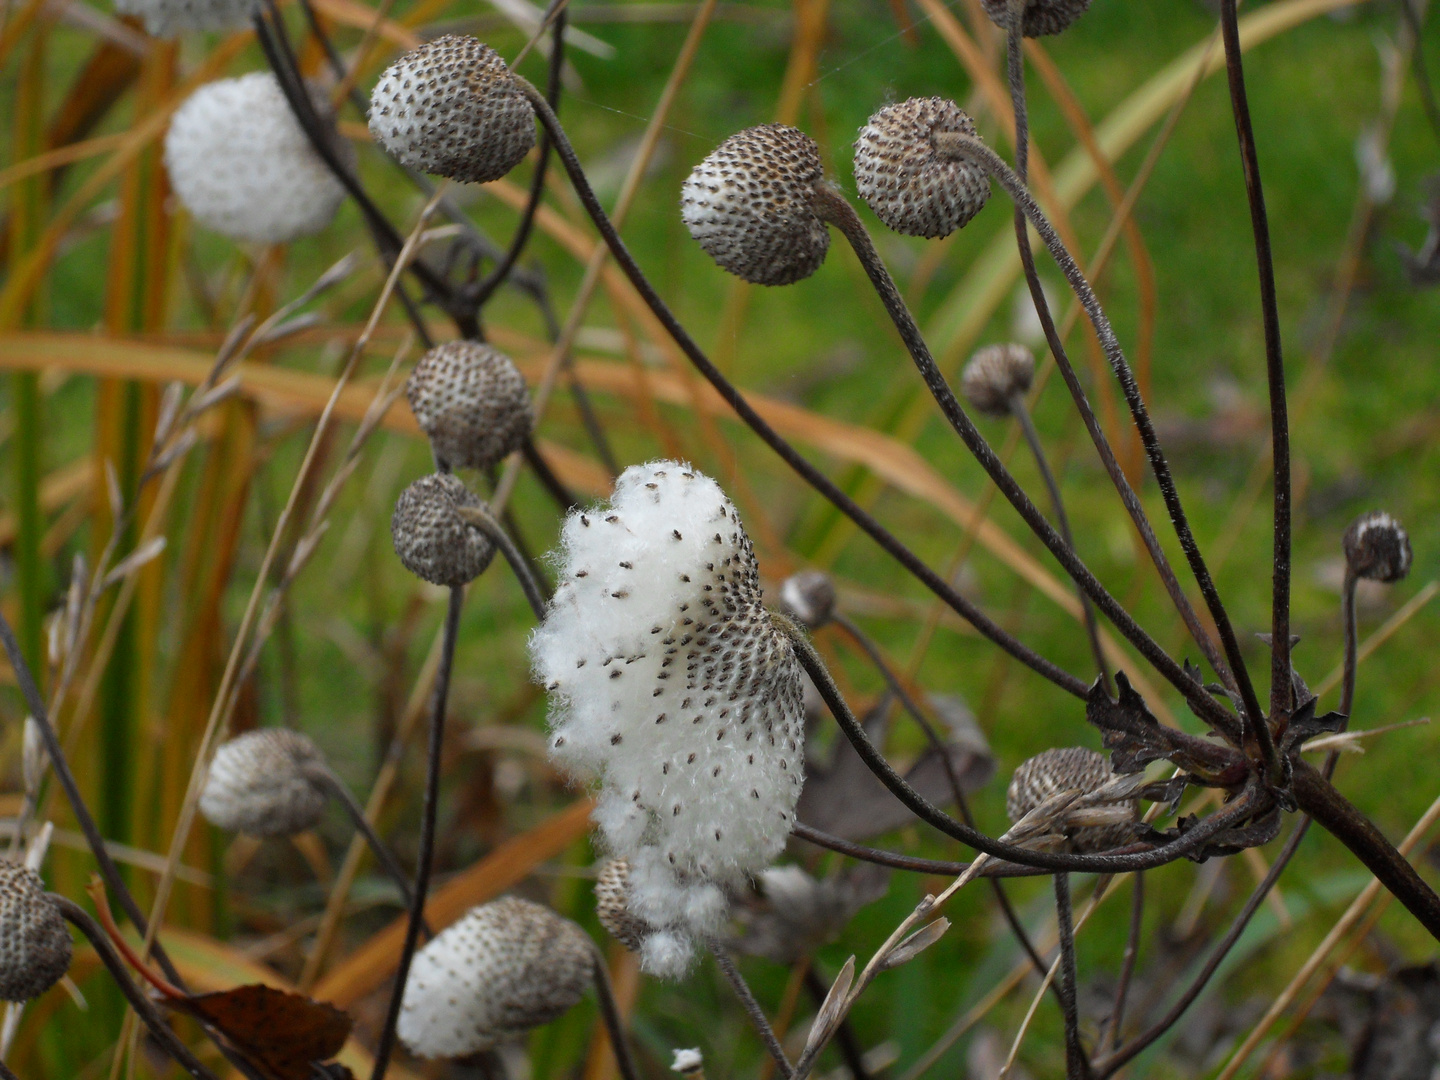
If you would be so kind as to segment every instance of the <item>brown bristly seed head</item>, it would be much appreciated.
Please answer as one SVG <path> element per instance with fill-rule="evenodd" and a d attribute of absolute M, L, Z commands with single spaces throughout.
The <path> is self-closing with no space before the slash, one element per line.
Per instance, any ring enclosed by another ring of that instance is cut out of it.
<path fill-rule="evenodd" d="M 939 97 L 911 99 L 882 107 L 860 130 L 855 144 L 854 167 L 857 191 L 885 225 L 902 234 L 933 238 L 946 236 L 968 223 L 985 205 L 991 190 L 989 175 L 975 162 L 936 150 L 935 135 L 940 132 L 976 136 L 974 121 L 951 100 Z"/>
<path fill-rule="evenodd" d="M 836 602 L 836 592 L 833 579 L 823 571 L 807 570 L 791 575 L 782 582 L 780 590 L 780 599 L 782 610 L 808 629 L 813 631 L 829 622 L 833 616 Z"/>
<path fill-rule="evenodd" d="M 590 940 L 576 924 L 533 902 L 506 896 L 475 908 L 431 941 L 416 956 L 406 984 L 398 1027 L 399 1037 L 413 1053 L 423 1058 L 458 1057 L 489 1048 L 498 1040 L 554 1020 L 578 1002 L 594 977 L 594 952 Z"/>
<path fill-rule="evenodd" d="M 404 165 L 466 183 L 486 183 L 502 178 L 518 164 L 536 143 L 534 110 L 498 52 L 473 37 L 452 34 L 434 38 L 399 58 L 382 75 L 372 92 L 369 125 L 376 140 Z"/>
<path fill-rule="evenodd" d="M 23 1002 L 38 997 L 59 981 L 69 968 L 73 949 L 71 938 L 60 911 L 49 897 L 39 876 L 21 864 L 0 858 L 0 1001 Z"/>
<path fill-rule="evenodd" d="M 433 584 L 450 587 L 461 586 L 475 579 L 487 568 L 496 553 L 492 541 L 477 528 L 467 523 L 458 512 L 459 507 L 484 507 L 484 502 L 451 473 L 435 473 L 416 480 L 401 493 L 392 516 L 391 531 L 394 548 L 402 563 L 415 575 Z"/>
<path fill-rule="evenodd" d="M 756 285 L 786 285 L 810 276 L 823 263 L 829 244 L 828 229 L 812 207 L 815 193 L 824 176 L 817 145 L 808 135 L 790 126 L 771 124 L 746 129 L 728 138 L 693 170 L 682 187 L 681 215 L 692 236 L 720 267 Z"/>
<path fill-rule="evenodd" d="M 1064 791 L 1077 790 L 1086 794 L 1094 792 L 1116 778 L 1105 755 L 1084 747 L 1068 747 L 1047 750 L 1025 761 L 1015 770 L 1006 795 L 1007 814 L 1012 823 L 1020 821 L 1025 815 L 1051 797 Z M 1119 820 L 1107 825 L 1078 825 L 1066 822 L 1066 815 L 1062 814 L 1055 824 L 1056 830 L 1064 832 L 1071 850 L 1083 853 L 1098 852 L 1131 843 L 1135 837 L 1128 821 L 1138 817 L 1138 805 L 1132 800 L 1107 809 Z"/>
<path fill-rule="evenodd" d="M 326 767 L 322 752 L 307 736 L 285 728 L 268 728 L 247 732 L 223 744 L 215 754 L 198 804 L 204 817 L 219 828 L 257 837 L 290 836 L 313 828 L 321 819 L 329 794 L 320 778 Z"/>
<path fill-rule="evenodd" d="M 1084 14 L 1090 5 L 1091 0 L 1026 0 L 1022 18 L 1022 34 L 1026 37 L 1036 37 L 1057 34 L 1063 31 Z M 1008 31 L 1010 27 L 1010 5 L 1008 0 L 980 0 L 986 13 L 995 24 Z"/>
<path fill-rule="evenodd" d="M 973 407 L 983 414 L 995 416 L 1009 416 L 1014 395 L 1028 392 L 1033 380 L 1035 368 L 1035 356 L 1026 346 L 1016 343 L 1007 343 L 987 346 L 977 351 L 966 364 L 961 377 L 962 392 Z"/>
<path fill-rule="evenodd" d="M 629 911 L 629 889 L 630 865 L 627 859 L 610 859 L 603 865 L 594 887 L 597 917 L 600 924 L 629 950 L 633 952 L 640 950 L 646 936 L 653 932 L 652 926 Z"/>
<path fill-rule="evenodd" d="M 424 353 L 406 382 L 407 399 L 420 427 L 425 431 L 437 456 L 453 467 L 490 468 L 521 447 L 533 428 L 533 411 L 526 381 L 510 358 L 487 344 L 459 339 L 439 345 Z"/>
<path fill-rule="evenodd" d="M 1413 554 L 1408 534 L 1395 518 L 1385 512 L 1370 512 L 1359 517 L 1348 527 L 1343 537 L 1343 549 L 1349 571 L 1358 577 L 1385 583 L 1399 582 L 1407 575 L 1411 567 Z"/>

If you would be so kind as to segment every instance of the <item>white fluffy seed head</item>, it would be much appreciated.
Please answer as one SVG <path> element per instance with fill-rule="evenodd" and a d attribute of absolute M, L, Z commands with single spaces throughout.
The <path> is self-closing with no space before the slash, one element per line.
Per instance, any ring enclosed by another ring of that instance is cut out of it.
<path fill-rule="evenodd" d="M 808 629 L 815 630 L 828 623 L 833 615 L 836 602 L 836 593 L 833 579 L 823 571 L 810 570 L 799 572 L 788 577 L 782 582 L 780 590 L 780 601 L 783 610 Z"/>
<path fill-rule="evenodd" d="M 644 921 L 631 913 L 629 907 L 629 862 L 624 859 L 610 859 L 603 865 L 595 885 L 596 909 L 597 918 L 601 925 L 630 951 L 639 951 L 652 928 Z"/>
<path fill-rule="evenodd" d="M 551 693 L 552 758 L 569 772 L 597 776 L 602 786 L 594 816 L 612 856 L 629 860 L 628 909 L 655 930 L 641 944 L 642 967 L 656 974 L 679 976 L 689 967 L 695 933 L 714 933 L 727 910 L 726 892 L 765 867 L 783 849 L 803 780 L 802 677 L 792 647 L 764 609 L 754 553 L 735 509 L 715 482 L 681 463 L 667 461 L 629 468 L 620 476 L 609 505 L 567 517 L 558 558 L 562 577 L 544 622 L 531 639 L 535 675 Z"/>
<path fill-rule="evenodd" d="M 406 394 L 412 410 L 438 456 L 453 467 L 490 468 L 521 446 L 534 425 L 529 392 L 523 376 L 509 357 L 484 343 L 461 340 L 444 343 L 423 354 L 406 382 Z"/>
<path fill-rule="evenodd" d="M 1356 519 L 1347 529 L 1343 538 L 1343 549 L 1349 571 L 1358 577 L 1391 584 L 1403 579 L 1409 572 L 1414 557 L 1408 534 L 1396 519 L 1384 512 L 1370 512 Z"/>
<path fill-rule="evenodd" d="M 1026 0 L 1022 17 L 1022 34 L 1026 37 L 1038 37 L 1060 33 L 1084 14 L 1090 5 L 1091 0 Z M 985 12 L 998 26 L 1008 31 L 1011 23 L 1010 0 L 980 0 Z"/>
<path fill-rule="evenodd" d="M 861 128 L 855 144 L 854 169 L 858 192 L 885 225 L 903 234 L 932 238 L 946 236 L 968 223 L 984 206 L 992 190 L 988 175 L 974 162 L 937 149 L 935 137 L 938 132 L 976 136 L 974 121 L 952 101 L 938 97 L 911 99 L 883 107 Z"/>
<path fill-rule="evenodd" d="M 459 513 L 459 507 L 484 507 L 484 502 L 451 473 L 435 473 L 416 480 L 400 494 L 392 516 L 391 529 L 393 546 L 402 563 L 415 575 L 433 584 L 451 587 L 467 584 L 483 573 L 495 555 L 495 545 L 482 531 L 464 520 Z"/>
<path fill-rule="evenodd" d="M 188 32 L 223 30 L 247 26 L 258 5 L 256 0 L 115 0 L 115 8 L 118 13 L 137 17 L 142 20 L 148 33 L 159 38 L 173 38 Z"/>
<path fill-rule="evenodd" d="M 399 58 L 383 74 L 372 92 L 369 127 L 376 140 L 403 165 L 462 182 L 487 183 L 507 175 L 536 143 L 535 112 L 506 64 L 494 49 L 472 37 L 452 34 L 433 39 Z"/>
<path fill-rule="evenodd" d="M 39 996 L 59 981 L 69 968 L 72 956 L 72 941 L 59 910 L 47 895 L 42 881 L 34 871 L 16 862 L 0 858 L 0 1001 L 23 1002 Z"/>
<path fill-rule="evenodd" d="M 593 978 L 593 950 L 589 939 L 576 924 L 537 904 L 517 898 L 507 897 L 476 907 L 417 952 L 406 983 L 397 1034 L 411 1052 L 422 1058 L 461 1057 L 490 1047 L 500 1039 L 552 1021 L 577 1004 Z"/>
<path fill-rule="evenodd" d="M 986 415 L 999 416 L 1010 416 L 1012 398 L 1018 394 L 1025 394 L 1032 384 L 1035 368 L 1035 356 L 1026 346 L 1016 343 L 1006 343 L 987 346 L 977 351 L 966 364 L 961 377 L 962 393 L 976 410 Z"/>
<path fill-rule="evenodd" d="M 1007 791 L 1006 806 L 1012 824 L 1051 797 L 1065 791 L 1077 790 L 1088 795 L 1116 779 L 1108 759 L 1104 754 L 1082 747 L 1048 749 L 1024 762 L 1016 770 Z M 1130 824 L 1138 818 L 1138 804 L 1132 800 L 1121 804 L 1078 810 L 1069 815 L 1062 814 L 1054 826 L 1055 831 L 1063 834 L 1070 850 L 1081 853 L 1099 852 L 1131 843 L 1135 836 Z"/>
<path fill-rule="evenodd" d="M 813 199 L 824 172 L 816 142 L 796 128 L 774 124 L 750 128 L 733 135 L 694 168 L 682 187 L 681 216 L 692 236 L 720 267 L 750 282 L 763 285 L 787 285 L 812 275 L 824 261 L 829 245 L 829 232 L 813 208 Z"/>
<path fill-rule="evenodd" d="M 200 224 L 234 239 L 260 243 L 282 243 L 320 231 L 331 221 L 345 194 L 342 186 L 310 144 L 272 73 L 261 72 L 201 85 L 175 112 L 165 139 L 165 161 L 176 196 Z"/>
<path fill-rule="evenodd" d="M 225 743 L 217 750 L 198 804 L 204 817 L 219 828 L 258 837 L 289 836 L 311 829 L 320 821 L 329 795 L 322 777 L 327 766 L 319 749 L 308 737 L 286 728 L 252 730 Z"/>

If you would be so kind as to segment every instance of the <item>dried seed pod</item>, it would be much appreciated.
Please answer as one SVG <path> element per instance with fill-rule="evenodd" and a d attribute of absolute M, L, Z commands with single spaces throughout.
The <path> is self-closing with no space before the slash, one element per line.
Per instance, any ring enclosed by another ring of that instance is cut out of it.
<path fill-rule="evenodd" d="M 1406 530 L 1389 514 L 1382 512 L 1370 512 L 1359 517 L 1348 527 L 1343 537 L 1343 548 L 1348 569 L 1354 576 L 1385 583 L 1397 582 L 1408 575 L 1412 562 L 1412 549 Z"/>
<path fill-rule="evenodd" d="M 682 187 L 681 217 L 698 244 L 724 269 L 758 285 L 786 285 L 810 276 L 822 265 L 830 242 L 827 228 L 813 208 L 814 193 L 824 177 L 822 163 L 814 140 L 794 127 L 772 124 L 745 129 L 727 139 L 692 171 Z"/>
<path fill-rule="evenodd" d="M 1027 392 L 1032 384 L 1035 367 L 1035 356 L 1026 346 L 1016 343 L 990 345 L 977 351 L 966 364 L 961 377 L 961 392 L 976 410 L 986 415 L 999 416 L 1010 416 L 1011 400 L 1017 395 Z"/>
<path fill-rule="evenodd" d="M 984 206 L 991 192 L 989 175 L 974 162 L 937 148 L 935 136 L 940 132 L 976 136 L 974 121 L 952 101 L 939 97 L 915 98 L 881 108 L 861 129 L 855 144 L 854 169 L 858 193 L 888 227 L 903 234 L 932 238 L 946 236 L 968 223 Z"/>
<path fill-rule="evenodd" d="M 793 574 L 782 582 L 780 590 L 780 602 L 783 610 L 808 629 L 815 630 L 829 622 L 833 615 L 836 601 L 836 592 L 832 578 L 822 571 L 810 570 Z"/>
<path fill-rule="evenodd" d="M 1007 791 L 1006 810 L 1012 823 L 1020 821 L 1025 815 L 1051 797 L 1065 791 L 1076 790 L 1088 794 L 1098 790 L 1116 778 L 1105 755 L 1084 747 L 1068 747 L 1047 750 L 1023 762 L 1016 770 Z M 1132 823 L 1138 819 L 1138 803 L 1132 799 L 1121 803 L 1081 808 L 1061 814 L 1053 825 L 1055 831 L 1063 834 L 1070 850 L 1081 853 L 1099 852 L 1131 843 L 1134 838 Z"/>
<path fill-rule="evenodd" d="M 329 224 L 345 195 L 344 189 L 314 148 L 293 113 L 275 77 L 266 71 L 203 84 L 175 112 L 165 138 L 164 158 L 176 196 L 200 224 L 234 239 L 260 243 L 283 243 L 317 232 Z"/>
<path fill-rule="evenodd" d="M 412 1053 L 423 1058 L 459 1057 L 487 1049 L 500 1039 L 552 1021 L 577 1004 L 594 977 L 593 946 L 580 927 L 537 904 L 510 896 L 476 907 L 417 952 L 405 987 L 397 1034 Z"/>
<path fill-rule="evenodd" d="M 1060 33 L 1084 14 L 1090 5 L 1090 0 L 1025 0 L 1022 21 L 1022 34 L 1026 37 L 1038 37 Z M 1011 24 L 1011 0 L 980 0 L 985 12 L 998 26 L 1008 31 Z"/>
<path fill-rule="evenodd" d="M 507 175 L 536 144 L 535 112 L 505 62 L 494 49 L 472 37 L 450 34 L 428 41 L 399 58 L 384 72 L 372 92 L 369 125 L 374 138 L 402 164 L 464 183 L 488 183 Z"/>
<path fill-rule="evenodd" d="M 454 467 L 490 468 L 522 445 L 533 428 L 533 411 L 525 380 L 509 357 L 486 344 L 461 340 L 444 343 L 423 354 L 406 382 L 406 395 L 417 421 L 429 437 L 437 457 Z"/>
<path fill-rule="evenodd" d="M 406 568 L 422 579 L 437 585 L 453 587 L 463 585 L 475 579 L 487 568 L 495 553 L 494 544 L 483 532 L 464 521 L 458 512 L 459 507 L 484 507 L 484 502 L 451 473 L 437 473 L 417 479 L 401 493 L 392 516 L 391 530 L 394 549 Z"/>
<path fill-rule="evenodd" d="M 258 6 L 257 0 L 115 0 L 115 9 L 120 14 L 134 16 L 142 20 L 147 32 L 153 36 L 163 38 L 174 38 L 188 32 L 224 30 L 248 26 Z"/>
<path fill-rule="evenodd" d="M 329 795 L 323 777 L 326 766 L 322 752 L 308 737 L 283 727 L 249 731 L 223 744 L 215 753 L 198 806 L 207 820 L 220 828 L 256 837 L 289 836 L 311 829 L 321 820 Z"/>
<path fill-rule="evenodd" d="M 596 912 L 598 920 L 605 929 L 631 951 L 639 951 L 653 927 L 630 912 L 628 891 L 630 872 L 629 862 L 624 859 L 611 859 L 603 865 L 594 888 L 597 905 Z"/>
<path fill-rule="evenodd" d="M 68 970 L 72 957 L 72 940 L 60 911 L 50 899 L 38 874 L 18 863 L 0 858 L 0 1001 L 23 1002 L 38 997 L 53 986 Z"/>

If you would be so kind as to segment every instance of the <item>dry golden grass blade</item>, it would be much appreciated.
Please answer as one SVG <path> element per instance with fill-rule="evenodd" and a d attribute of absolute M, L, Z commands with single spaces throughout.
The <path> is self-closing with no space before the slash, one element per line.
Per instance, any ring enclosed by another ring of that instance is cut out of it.
<path fill-rule="evenodd" d="M 342 25 L 368 32 L 373 26 L 380 37 L 404 50 L 410 50 L 419 46 L 424 40 L 411 29 L 391 19 L 382 17 L 377 19 L 377 11 L 356 0 L 312 0 L 316 11 Z"/>
<path fill-rule="evenodd" d="M 0 171 L 0 190 L 24 178 L 52 170 L 114 150 L 124 142 L 126 133 L 119 133 L 101 136 L 48 151 Z"/>
<path fill-rule="evenodd" d="M 39 499 L 42 512 L 48 515 L 56 512 L 66 505 L 88 493 L 93 476 L 93 470 L 89 459 L 80 459 L 53 471 L 41 481 Z M 13 541 L 17 526 L 14 514 L 8 511 L 0 513 L 0 547 L 6 547 Z"/>

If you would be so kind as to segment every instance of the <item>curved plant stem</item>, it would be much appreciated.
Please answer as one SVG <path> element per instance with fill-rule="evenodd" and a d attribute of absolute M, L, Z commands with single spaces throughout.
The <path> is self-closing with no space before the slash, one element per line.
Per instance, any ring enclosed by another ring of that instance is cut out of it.
<path fill-rule="evenodd" d="M 367 819 L 363 808 L 348 787 L 327 765 L 315 771 L 315 776 L 341 804 L 358 832 L 363 836 L 377 862 L 399 890 L 404 906 L 408 909 L 413 905 L 413 893 L 410 880 L 394 855 Z M 424 925 L 423 930 L 427 938 L 434 936 L 428 925 Z"/>
<path fill-rule="evenodd" d="M 546 613 L 547 598 L 532 573 L 529 564 L 509 534 L 485 507 L 462 507 L 457 509 L 464 520 L 485 534 L 496 546 L 509 564 L 537 620 L 543 620 Z"/>
<path fill-rule="evenodd" d="M 973 864 L 921 858 L 866 846 L 830 834 L 796 821 L 792 831 L 792 836 L 814 845 L 861 861 L 911 872 L 953 877 L 967 873 Z M 1049 875 L 1049 868 L 1026 866 L 1000 859 L 988 859 L 977 876 L 986 877 L 1028 877 Z"/>
<path fill-rule="evenodd" d="M 1440 108 L 1437 104 L 1434 91 L 1423 54 L 1423 30 L 1420 20 L 1410 0 L 1398 0 L 1398 4 L 1404 14 L 1404 18 L 1410 30 L 1414 40 L 1411 57 L 1414 76 L 1424 112 L 1436 138 L 1440 141 Z"/>
<path fill-rule="evenodd" d="M 740 1001 L 770 1055 L 774 1060 L 781 1075 L 787 1080 L 794 1076 L 794 1069 L 786 1056 L 780 1043 L 763 1011 L 731 957 L 719 941 L 713 938 L 707 938 L 707 945 L 715 959 L 717 966 L 724 975 Z"/>
<path fill-rule="evenodd" d="M 1341 610 L 1344 638 L 1344 652 L 1342 689 L 1338 711 L 1346 717 L 1346 726 L 1353 708 L 1358 662 L 1358 636 L 1356 603 L 1357 577 L 1347 566 L 1342 586 L 1342 597 Z M 1333 764 L 1326 769 L 1327 778 L 1333 771 Z"/>
<path fill-rule="evenodd" d="M 565 485 L 556 474 L 535 445 L 532 437 L 527 437 L 522 446 L 522 454 L 537 478 L 554 500 L 562 512 L 580 505 L 580 501 Z M 579 386 L 578 380 L 574 385 Z"/>
<path fill-rule="evenodd" d="M 1091 1073 L 1089 1061 L 1080 1040 L 1078 1020 L 1077 987 L 1073 917 L 1068 874 L 1056 873 L 1052 879 L 1056 901 L 1059 950 L 1059 968 L 1055 982 L 1064 1018 L 1067 1080 L 1089 1080 Z"/>
<path fill-rule="evenodd" d="M 598 948 L 592 944 L 592 955 L 596 991 L 602 1019 L 606 1027 L 613 1054 L 622 1080 L 639 1080 L 639 1074 L 629 1047 L 624 1021 L 617 1003 L 605 958 Z"/>
<path fill-rule="evenodd" d="M 384 1024 L 376 1049 L 372 1080 L 381 1080 L 386 1074 L 395 1043 L 397 1026 L 406 983 L 418 942 L 433 865 L 446 711 L 450 680 L 464 595 L 464 587 L 452 587 L 449 593 L 441 657 L 434 690 L 427 760 L 427 776 L 415 881 L 406 933 Z"/>
<path fill-rule="evenodd" d="M 19 1080 L 16 1075 L 5 1063 L 2 1058 L 0 1060 L 0 1080 Z"/>
<path fill-rule="evenodd" d="M 1138 956 L 1143 925 L 1144 903 L 1144 873 L 1135 873 L 1133 880 L 1133 894 L 1129 929 L 1108 1030 L 1108 1039 L 1112 1049 L 1120 1044 L 1128 995 Z"/>

